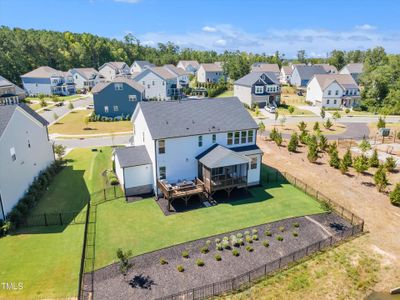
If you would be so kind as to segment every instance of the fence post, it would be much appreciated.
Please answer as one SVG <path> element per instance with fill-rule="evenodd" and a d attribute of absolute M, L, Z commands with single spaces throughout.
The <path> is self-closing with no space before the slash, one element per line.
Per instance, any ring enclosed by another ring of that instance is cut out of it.
<path fill-rule="evenodd" d="M 321 249 L 321 241 L 319 241 L 318 246 L 318 251 L 322 250 Z"/>
<path fill-rule="evenodd" d="M 331 236 L 330 239 L 330 246 L 332 246 L 333 240 L 333 236 Z"/>
<path fill-rule="evenodd" d="M 281 269 L 281 258 L 280 256 L 279 261 L 278 269 Z"/>
<path fill-rule="evenodd" d="M 352 212 L 351 219 L 351 223 L 353 226 L 353 221 L 354 215 Z"/>
<path fill-rule="evenodd" d="M 45 212 L 44 215 L 45 226 L 48 226 L 47 217 Z"/>
<path fill-rule="evenodd" d="M 103 188 L 104 200 L 107 200 L 106 195 L 106 190 L 104 189 Z"/>
<path fill-rule="evenodd" d="M 59 215 L 60 224 L 63 225 L 62 215 L 60 212 Z"/>

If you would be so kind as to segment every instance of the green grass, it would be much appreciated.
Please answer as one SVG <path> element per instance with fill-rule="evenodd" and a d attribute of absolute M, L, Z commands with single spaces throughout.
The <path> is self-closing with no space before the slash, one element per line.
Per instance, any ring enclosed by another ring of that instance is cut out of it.
<path fill-rule="evenodd" d="M 114 262 L 117 248 L 131 249 L 134 256 L 176 244 L 238 229 L 291 217 L 324 212 L 320 204 L 313 199 L 289 184 L 268 184 L 262 187 L 255 187 L 250 189 L 251 197 L 226 203 L 221 203 L 214 207 L 202 208 L 165 217 L 156 202 L 151 198 L 127 204 L 124 199 L 120 199 L 102 204 L 97 207 L 96 248 L 96 255 L 95 268 L 99 268 Z"/>
<path fill-rule="evenodd" d="M 224 92 L 217 96 L 216 98 L 232 97 L 234 96 L 233 94 L 233 90 L 228 90 Z"/>
<path fill-rule="evenodd" d="M 288 116 L 293 115 L 293 116 L 298 115 L 311 116 L 315 115 L 314 113 L 308 110 L 304 110 L 299 108 L 298 107 L 293 105 L 294 109 L 294 111 L 291 115 L 290 113 L 288 109 L 289 108 L 282 107 L 282 106 L 278 108 L 279 114 L 280 115 L 284 115 Z"/>
<path fill-rule="evenodd" d="M 84 231 L 84 224 L 79 225 L 39 227 L 25 229 L 14 234 L 0 239 L 0 274 L 1 282 L 22 282 L 24 287 L 21 291 L 7 291 L 0 288 L 0 299 L 20 299 L 43 298 L 76 297 L 78 290 L 78 280 Z M 76 149 L 69 153 L 67 157 L 70 161 L 68 166 L 63 169 L 54 179 L 49 189 L 32 212 L 34 214 L 64 211 L 80 211 L 83 215 L 90 193 L 103 187 L 103 179 L 100 175 L 103 170 L 110 167 L 111 148 L 103 148 L 101 152 L 93 152 L 89 149 Z"/>

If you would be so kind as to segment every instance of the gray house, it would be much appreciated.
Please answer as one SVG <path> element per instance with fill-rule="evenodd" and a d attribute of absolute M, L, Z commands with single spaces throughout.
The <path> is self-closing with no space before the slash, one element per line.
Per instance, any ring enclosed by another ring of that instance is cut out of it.
<path fill-rule="evenodd" d="M 274 72 L 252 72 L 234 82 L 234 96 L 239 98 L 241 102 L 251 107 L 256 104 L 260 107 L 264 107 L 265 105 L 270 104 L 276 106 L 280 104 L 281 90 L 280 83 Z"/>
<path fill-rule="evenodd" d="M 54 156 L 51 142 L 49 141 L 47 128 L 48 122 L 30 108 L 25 103 L 20 104 L 0 105 L 0 209 L 0 219 L 4 219 L 5 217 L 23 196 L 37 175 L 54 161 Z"/>
<path fill-rule="evenodd" d="M 323 66 L 319 65 L 308 66 L 306 65 L 299 65 L 294 68 L 290 81 L 291 85 L 293 85 L 297 87 L 306 87 L 308 83 L 312 78 L 314 75 L 319 74 L 326 74 L 328 73 Z"/>
<path fill-rule="evenodd" d="M 0 77 L 0 105 L 5 104 L 15 104 L 20 103 L 18 102 L 26 97 L 26 92 L 22 89 L 13 83 L 9 81 L 5 78 L 1 76 Z"/>
<path fill-rule="evenodd" d="M 356 82 L 359 83 L 360 79 L 360 75 L 362 74 L 363 70 L 363 63 L 350 63 L 341 69 L 339 73 L 342 74 L 347 74 L 351 75 Z"/>
<path fill-rule="evenodd" d="M 99 83 L 92 89 L 95 113 L 97 115 L 108 117 L 131 116 L 136 107 L 137 103 L 143 100 L 144 96 L 144 87 L 140 84 L 132 80 L 125 77 L 118 77 L 110 82 L 103 82 Z"/>

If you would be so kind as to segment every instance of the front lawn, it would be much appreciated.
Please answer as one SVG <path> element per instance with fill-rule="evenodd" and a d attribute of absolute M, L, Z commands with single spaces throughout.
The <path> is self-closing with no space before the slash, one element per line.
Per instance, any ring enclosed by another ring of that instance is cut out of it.
<path fill-rule="evenodd" d="M 221 203 L 212 207 L 197 209 L 182 213 L 166 216 L 162 212 L 155 200 L 151 198 L 127 204 L 123 198 L 101 204 L 97 207 L 96 242 L 96 252 L 95 269 L 114 263 L 117 248 L 131 249 L 134 256 L 176 244 L 230 231 L 274 221 L 290 217 L 320 213 L 324 211 L 318 202 L 289 184 L 279 184 L 273 183 L 258 187 L 254 187 L 250 189 L 251 196 L 243 199 Z"/>
<path fill-rule="evenodd" d="M 294 105 L 293 106 L 294 110 L 292 114 L 289 113 L 288 107 L 284 107 L 282 106 L 278 107 L 279 116 L 280 115 L 290 116 L 293 115 L 293 116 L 300 115 L 308 116 L 312 116 L 316 115 L 312 112 L 308 110 L 301 109 Z"/>
<path fill-rule="evenodd" d="M 232 97 L 234 96 L 233 90 L 228 90 L 224 92 L 217 96 L 216 98 Z"/>
<path fill-rule="evenodd" d="M 24 228 L 6 237 L 0 239 L 0 274 L 1 282 L 23 283 L 23 289 L 15 291 L 0 289 L 0 299 L 27 299 L 38 298 L 42 299 L 76 297 L 78 292 L 78 281 L 84 233 L 84 224 L 75 225 Z M 101 174 L 103 170 L 110 167 L 111 163 L 110 159 L 111 153 L 111 148 L 101 148 L 102 152 L 93 152 L 89 149 L 75 149 L 66 156 L 70 163 L 55 177 L 48 190 L 32 212 L 32 214 L 39 214 L 66 211 L 80 211 L 80 215 L 84 215 L 89 195 L 103 186 L 103 180 Z"/>
<path fill-rule="evenodd" d="M 109 134 L 119 132 L 132 132 L 133 126 L 130 121 L 95 122 L 91 122 L 86 126 L 84 122 L 84 118 L 92 113 L 92 110 L 74 110 L 49 127 L 49 133 L 52 134 L 54 133 L 66 135 L 80 135 L 103 134 Z"/>
<path fill-rule="evenodd" d="M 73 94 L 75 95 L 61 96 L 57 96 L 58 100 L 61 101 L 72 101 L 79 98 L 85 95 L 77 94 Z M 37 100 L 35 101 L 40 101 L 39 97 L 29 97 L 25 98 L 26 101 Z M 48 96 L 45 96 L 43 99 L 46 101 L 53 101 L 53 98 Z"/>

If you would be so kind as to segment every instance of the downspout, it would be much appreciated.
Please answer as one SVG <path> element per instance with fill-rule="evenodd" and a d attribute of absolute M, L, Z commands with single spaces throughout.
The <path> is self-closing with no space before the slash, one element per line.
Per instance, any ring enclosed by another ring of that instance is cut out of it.
<path fill-rule="evenodd" d="M 3 219 L 4 221 L 6 219 L 4 211 L 3 202 L 2 203 L 1 191 L 0 193 L 0 203 L 1 211 Z"/>
<path fill-rule="evenodd" d="M 156 144 L 157 140 L 154 140 L 155 162 L 155 190 L 154 188 L 155 193 L 155 197 L 158 198 L 158 188 L 157 184 L 158 176 L 157 157 L 157 151 Z"/>

